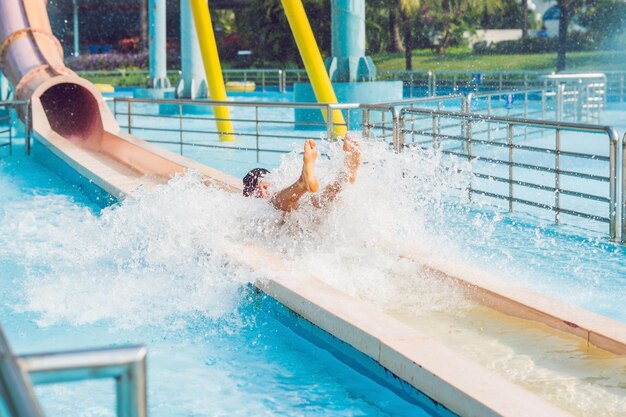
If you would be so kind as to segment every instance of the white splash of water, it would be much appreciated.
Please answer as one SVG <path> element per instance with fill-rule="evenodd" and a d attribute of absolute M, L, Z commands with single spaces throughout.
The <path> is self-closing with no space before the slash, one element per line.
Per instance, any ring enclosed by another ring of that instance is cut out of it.
<path fill-rule="evenodd" d="M 14 237 L 7 249 L 20 257 L 28 270 L 24 284 L 24 302 L 18 309 L 37 313 L 41 325 L 63 322 L 82 324 L 105 320 L 121 327 L 178 322 L 189 316 L 217 317 L 234 310 L 241 300 L 241 289 L 252 277 L 251 271 L 230 261 L 225 255 L 225 243 L 233 241 L 260 245 L 281 256 L 297 270 L 312 272 L 321 279 L 351 294 L 387 309 L 395 309 L 400 304 L 418 313 L 462 304 L 462 294 L 423 272 L 420 265 L 399 258 L 393 246 L 382 244 L 391 237 L 405 239 L 433 249 L 443 244 L 428 230 L 445 215 L 444 201 L 468 183 L 468 164 L 432 151 L 415 150 L 398 154 L 389 151 L 384 143 L 362 142 L 363 162 L 356 184 L 344 186 L 340 199 L 325 209 L 313 208 L 305 199 L 297 211 L 284 217 L 265 201 L 227 193 L 202 184 L 198 175 L 191 172 L 154 191 L 106 209 L 98 216 L 62 197 L 47 197 L 26 202 L 9 203 L 2 233 Z M 319 158 L 317 168 L 322 187 L 336 176 L 343 167 L 341 144 L 323 143 L 320 150 L 331 159 Z M 293 182 L 301 170 L 301 154 L 294 152 L 285 157 L 281 165 L 269 178 L 276 190 Z M 417 296 L 402 297 L 408 291 Z"/>

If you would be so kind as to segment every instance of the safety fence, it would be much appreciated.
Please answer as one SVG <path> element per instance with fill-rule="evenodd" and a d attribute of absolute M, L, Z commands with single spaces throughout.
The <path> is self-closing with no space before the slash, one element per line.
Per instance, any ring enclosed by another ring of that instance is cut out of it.
<path fill-rule="evenodd" d="M 286 77 L 283 70 L 279 69 L 226 69 L 222 71 L 225 83 L 233 81 L 236 82 L 253 82 L 256 91 L 276 91 L 284 92 L 286 89 Z M 117 70 L 77 71 L 79 75 L 95 83 L 104 84 L 111 84 L 122 87 L 146 87 L 149 79 L 149 72 L 146 70 L 132 70 L 121 69 Z M 180 70 L 171 70 L 167 72 L 167 77 L 174 88 L 180 80 L 182 75 Z"/>
<path fill-rule="evenodd" d="M 161 145 L 170 150 L 213 166 L 236 172 L 249 169 L 250 164 L 269 167 L 277 165 L 282 155 L 292 151 L 305 139 L 334 137 L 336 132 L 342 132 L 348 128 L 359 129 L 362 124 L 362 112 L 357 104 L 337 104 L 257 102 L 234 102 L 116 98 L 109 102 L 121 128 L 138 137 Z M 230 114 L 236 142 L 219 142 L 218 120 L 213 112 L 213 106 L 228 107 Z M 392 119 L 388 113 L 375 115 L 375 120 Z"/>
<path fill-rule="evenodd" d="M 465 158 L 472 163 L 473 180 L 468 189 L 469 197 L 479 196 L 493 204 L 503 201 L 508 210 L 515 211 L 522 205 L 526 211 L 543 218 L 549 212 L 555 223 L 568 223 L 598 230 L 598 224 L 607 224 L 610 238 L 616 240 L 620 237 L 618 218 L 618 152 L 620 139 L 615 129 L 605 126 L 565 122 L 547 121 L 424 109 L 406 108 L 401 110 L 399 117 L 403 126 L 400 137 L 401 147 L 412 146 L 431 147 L 456 157 Z M 528 129 L 543 132 L 532 139 L 528 138 Z"/>
<path fill-rule="evenodd" d="M 399 80 L 403 82 L 408 97 L 434 96 L 462 92 L 481 92 L 499 90 L 514 90 L 534 88 L 548 88 L 549 82 L 543 77 L 553 75 L 550 71 L 399 71 L 377 70 L 377 80 Z M 225 81 L 253 81 L 259 91 L 276 90 L 282 92 L 292 88 L 295 82 L 309 82 L 308 75 L 304 69 L 252 69 L 224 69 L 223 73 Z M 78 71 L 78 74 L 96 82 L 132 87 L 145 87 L 148 80 L 148 70 L 119 70 L 106 71 Z M 626 71 L 602 71 L 606 78 L 604 86 L 595 86 L 605 90 L 605 100 L 611 102 L 626 101 Z M 167 71 L 168 78 L 173 87 L 181 79 L 181 70 Z"/>
<path fill-rule="evenodd" d="M 296 103 L 232 102 L 202 102 L 183 100 L 156 100 L 117 98 L 112 102 L 115 115 L 122 127 L 134 135 L 167 146 L 172 150 L 212 165 L 219 159 L 228 161 L 230 168 L 234 165 L 249 166 L 253 162 L 270 166 L 278 163 L 281 155 L 294 149 L 294 143 L 307 138 L 333 138 L 338 128 L 361 130 L 363 135 L 385 141 L 398 152 L 408 147 L 433 147 L 445 153 L 468 159 L 472 164 L 475 177 L 467 192 L 475 200 L 477 196 L 493 205 L 502 200 L 507 210 L 532 212 L 536 216 L 600 231 L 615 240 L 626 234 L 620 233 L 619 214 L 624 203 L 618 204 L 618 196 L 626 186 L 618 187 L 618 134 L 610 127 L 552 119 L 559 111 L 556 91 L 539 89 L 521 92 L 477 94 L 468 98 L 461 95 L 415 99 L 409 104 L 405 101 L 359 105 Z M 211 107 L 217 105 L 230 107 L 237 143 L 219 142 Z M 498 114 L 499 95 L 518 94 L 520 103 L 535 94 L 533 102 L 544 103 L 536 108 L 523 106 L 508 114 Z M 334 121 L 338 111 L 342 112 L 344 122 Z M 323 113 L 331 115 L 326 122 L 322 117 Z"/>

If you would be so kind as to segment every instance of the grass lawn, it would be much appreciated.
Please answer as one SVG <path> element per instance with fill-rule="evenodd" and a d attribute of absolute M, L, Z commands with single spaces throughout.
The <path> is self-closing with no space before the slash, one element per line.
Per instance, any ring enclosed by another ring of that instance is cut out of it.
<path fill-rule="evenodd" d="M 475 55 L 469 48 L 449 48 L 445 55 L 439 55 L 429 50 L 413 50 L 413 70 L 436 71 L 501 71 L 532 70 L 555 71 L 556 53 L 531 54 L 493 55 Z M 626 62 L 626 51 L 586 51 L 567 53 L 567 70 L 584 71 L 624 70 Z M 378 70 L 405 70 L 404 53 L 383 53 L 372 56 Z"/>

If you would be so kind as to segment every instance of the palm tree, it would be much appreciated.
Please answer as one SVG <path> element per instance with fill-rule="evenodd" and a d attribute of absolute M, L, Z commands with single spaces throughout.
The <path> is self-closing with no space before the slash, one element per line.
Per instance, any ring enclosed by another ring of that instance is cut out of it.
<path fill-rule="evenodd" d="M 388 8 L 389 24 L 389 41 L 388 52 L 399 52 L 404 51 L 404 46 L 403 46 L 398 23 L 398 10 L 396 6 L 395 2 L 391 2 Z"/>
<path fill-rule="evenodd" d="M 522 28 L 522 39 L 525 39 L 524 40 L 528 38 L 528 0 L 521 0 L 521 6 Z"/>
<path fill-rule="evenodd" d="M 148 0 L 140 0 L 140 31 L 141 29 L 140 38 L 140 46 L 141 50 L 148 50 L 148 31 L 149 27 L 148 16 Z"/>
<path fill-rule="evenodd" d="M 566 70 L 566 58 L 567 36 L 570 15 L 574 9 L 578 4 L 578 0 L 557 0 L 557 4 L 560 10 L 558 38 L 557 60 L 556 65 L 556 71 L 559 72 Z"/>
<path fill-rule="evenodd" d="M 399 12 L 402 23 L 404 39 L 405 59 L 405 67 L 407 71 L 411 71 L 412 69 L 412 25 L 419 11 L 420 0 L 395 0 L 396 6 Z"/>

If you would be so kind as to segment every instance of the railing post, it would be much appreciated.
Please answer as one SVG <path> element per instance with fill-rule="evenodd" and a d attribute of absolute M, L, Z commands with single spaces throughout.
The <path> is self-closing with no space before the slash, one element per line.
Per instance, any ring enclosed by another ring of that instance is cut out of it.
<path fill-rule="evenodd" d="M 563 116 L 564 96 L 565 85 L 563 84 L 557 84 L 556 95 L 556 120 L 558 121 L 562 121 Z"/>
<path fill-rule="evenodd" d="M 127 111 L 128 109 L 127 122 L 128 126 L 127 129 L 129 134 L 133 133 L 132 132 L 132 101 L 128 101 L 127 104 L 128 102 Z"/>
<path fill-rule="evenodd" d="M 265 72 L 261 72 L 262 82 L 262 91 L 265 92 Z"/>
<path fill-rule="evenodd" d="M 432 145 L 433 149 L 437 149 L 438 147 L 438 140 L 439 120 L 439 116 L 435 115 L 433 115 L 432 122 L 432 131 L 433 129 L 432 136 Z"/>
<path fill-rule="evenodd" d="M 509 168 L 508 172 L 509 176 L 509 211 L 513 212 L 513 200 L 514 196 L 513 183 L 513 148 L 514 128 L 513 124 L 508 124 L 508 162 Z"/>
<path fill-rule="evenodd" d="M 13 417 L 44 417 L 43 411 L 37 400 L 33 387 L 27 375 L 17 362 L 15 357 L 12 352 L 3 332 L 0 327 L 0 377 L 2 381 L 0 387 L 7 395 L 5 404 L 8 412 Z"/>
<path fill-rule="evenodd" d="M 398 153 L 402 151 L 404 147 L 404 111 L 397 112 L 394 108 L 391 108 L 393 121 L 393 134 L 394 150 Z"/>
<path fill-rule="evenodd" d="M 381 112 L 381 128 L 383 140 L 386 142 L 386 127 L 385 112 Z"/>
<path fill-rule="evenodd" d="M 561 129 L 556 129 L 555 132 L 555 202 L 554 206 L 555 216 L 555 223 L 558 224 L 560 216 L 560 151 L 561 133 Z"/>
<path fill-rule="evenodd" d="M 326 106 L 327 112 L 327 139 L 332 142 L 335 138 L 333 137 L 334 127 L 334 120 L 333 115 L 334 117 L 334 112 L 331 106 L 332 105 L 327 104 Z"/>
<path fill-rule="evenodd" d="M 260 134 L 259 117 L 259 107 L 255 105 L 255 129 L 256 149 L 256 161 L 258 164 L 260 159 L 259 138 Z"/>
<path fill-rule="evenodd" d="M 147 417 L 147 405 L 146 400 L 147 396 L 145 380 L 146 380 L 145 357 L 140 362 L 129 365 L 127 371 L 123 373 L 115 379 L 117 398 L 117 417 Z"/>
<path fill-rule="evenodd" d="M 618 210 L 620 210 L 618 206 L 617 185 L 617 161 L 619 141 L 619 136 L 615 130 L 611 129 L 609 133 L 610 146 L 609 151 L 609 187 L 610 207 L 609 211 L 610 231 L 610 236 L 612 240 L 617 240 L 619 232 L 619 227 L 617 223 L 618 219 Z M 623 175 L 626 174 L 626 156 L 623 154 L 622 179 L 622 199 L 624 202 L 624 191 L 626 188 L 626 182 Z M 621 210 L 622 220 L 622 228 L 624 228 L 624 208 L 622 204 Z M 624 234 L 622 231 L 622 241 L 624 241 Z"/>
<path fill-rule="evenodd" d="M 363 138 L 369 138 L 371 134 L 371 120 L 370 109 L 363 109 L 362 112 L 362 134 Z"/>
<path fill-rule="evenodd" d="M 13 156 L 12 155 L 13 137 L 11 121 L 11 111 L 13 106 L 9 104 L 5 106 L 7 110 L 8 118 L 7 123 L 8 127 L 9 143 L 8 148 L 9 146 L 9 156 Z M 26 127 L 25 129 L 25 134 L 26 132 Z M 25 144 L 25 149 L 26 147 L 26 142 Z M 17 109 L 14 110 L 17 111 Z"/>
<path fill-rule="evenodd" d="M 467 120 L 466 130 L 467 138 L 467 147 L 468 161 L 471 162 L 472 156 L 472 124 L 471 120 Z M 472 188 L 471 177 L 470 180 L 468 190 L 468 200 L 471 201 L 472 199 Z"/>
<path fill-rule="evenodd" d="M 24 108 L 25 118 L 25 151 L 28 156 L 31 152 L 31 135 L 32 131 L 31 110 L 31 101 L 29 100 L 24 104 L 25 110 Z"/>
<path fill-rule="evenodd" d="M 182 103 L 178 102 L 178 113 L 179 121 L 178 125 L 179 129 L 179 151 L 180 155 L 183 155 L 183 146 L 184 142 L 183 135 L 183 118 Z"/>
<path fill-rule="evenodd" d="M 617 167 L 620 138 L 615 129 L 611 128 L 608 133 L 610 142 L 609 155 L 609 185 L 610 207 L 609 213 L 610 227 L 610 235 L 612 240 L 617 240 L 620 233 L 618 222 L 619 217 L 617 212 L 621 211 L 621 218 L 622 226 L 621 239 L 623 243 L 626 239 L 624 234 L 626 217 L 625 209 L 626 199 L 624 193 L 626 190 L 626 181 L 624 177 L 626 173 L 626 155 L 622 154 L 622 204 L 620 208 L 618 198 L 618 186 L 617 182 L 618 176 L 618 172 Z M 623 140 L 622 147 L 624 147 Z"/>
<path fill-rule="evenodd" d="M 622 213 L 622 238 L 621 236 L 622 243 L 626 243 L 626 139 L 622 138 L 622 205 L 621 209 Z"/>

